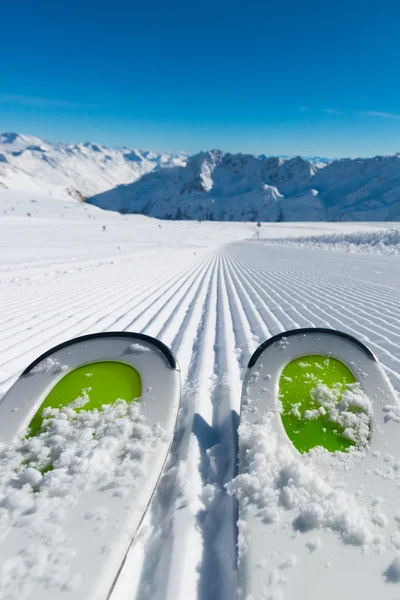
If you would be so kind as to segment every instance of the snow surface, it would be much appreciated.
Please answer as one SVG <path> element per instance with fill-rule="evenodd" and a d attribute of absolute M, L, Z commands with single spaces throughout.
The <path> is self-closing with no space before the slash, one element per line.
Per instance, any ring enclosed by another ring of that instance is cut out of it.
<path fill-rule="evenodd" d="M 315 405 L 320 407 L 306 411 L 300 416 L 306 420 L 318 418 L 321 415 L 327 415 L 329 421 L 338 424 L 343 430 L 342 436 L 360 446 L 367 446 L 370 435 L 370 419 L 372 412 L 372 401 L 366 396 L 358 382 L 347 385 L 345 391 L 342 390 L 340 384 L 329 387 L 319 381 L 310 391 L 310 395 Z"/>
<path fill-rule="evenodd" d="M 400 254 L 400 229 L 397 224 L 394 228 L 371 231 L 358 231 L 350 233 L 336 233 L 313 235 L 296 237 L 280 238 L 278 241 L 279 245 L 284 245 L 290 247 L 300 247 L 321 249 L 326 250 L 343 251 L 356 253 L 360 252 L 364 252 L 372 254 Z M 270 239 L 263 242 L 273 244 L 277 240 Z"/>
<path fill-rule="evenodd" d="M 144 176 L 138 181 L 93 196 L 89 201 L 102 208 L 130 213 L 140 213 L 159 218 L 240 221 L 267 221 L 274 222 L 291 221 L 394 221 L 400 219 L 400 155 L 362 159 L 342 159 L 327 164 L 297 157 L 290 159 L 224 153 L 218 150 L 202 152 L 190 158 L 185 165 L 165 170 L 154 171 Z"/>
<path fill-rule="evenodd" d="M 182 373 L 182 409 L 178 420 L 177 433 L 164 473 L 114 591 L 111 600 L 233 600 L 236 596 L 236 504 L 226 488 L 235 473 L 238 417 L 243 373 L 252 351 L 268 337 L 288 329 L 311 326 L 340 328 L 364 341 L 378 357 L 396 390 L 400 392 L 400 267 L 398 257 L 375 247 L 374 254 L 345 252 L 341 242 L 321 248 L 256 241 L 255 223 L 161 221 L 138 215 L 122 215 L 63 198 L 42 196 L 34 204 L 29 193 L 5 191 L 0 200 L 0 393 L 5 392 L 24 368 L 45 350 L 72 337 L 89 333 L 120 330 L 137 331 L 158 337 L 176 353 Z M 276 483 L 273 469 L 283 464 L 302 486 L 291 487 L 278 502 L 297 502 L 299 530 L 314 527 L 303 543 L 309 561 L 318 561 L 325 551 L 317 530 L 325 523 L 337 544 L 353 547 L 361 563 L 365 546 L 379 548 L 384 530 L 384 508 L 364 506 L 359 498 L 335 487 L 312 453 L 304 470 L 266 445 L 273 461 L 262 475 Z M 272 239 L 338 233 L 390 231 L 394 224 L 284 223 L 262 225 L 262 236 Z M 43 478 L 34 460 L 15 488 L 9 479 L 17 479 L 5 457 L 10 453 L 18 462 L 20 442 L 2 452 L 6 494 L 31 499 L 33 487 L 51 482 L 50 471 Z M 390 523 L 391 539 L 385 577 L 377 566 L 374 575 L 398 595 L 399 554 L 398 522 Z M 276 578 L 290 578 L 300 565 L 297 551 L 280 557 Z M 400 470 L 399 456 L 376 457 L 382 477 L 397 477 Z M 30 568 L 41 556 L 16 557 L 21 585 Z M 287 510 L 275 500 L 265 509 L 266 487 L 259 487 L 260 503 L 273 519 L 274 511 Z M 6 519 L 25 519 L 17 502 L 14 508 L 1 507 Z M 388 405 L 385 413 L 392 427 L 398 427 L 398 407 Z M 255 437 L 249 434 L 249 444 L 273 444 L 260 429 Z M 48 522 L 42 535 L 58 537 L 59 524 Z M 331 488 L 339 504 L 321 502 Z M 236 492 L 246 497 L 245 485 Z M 44 558 L 48 549 L 44 541 Z"/>
<path fill-rule="evenodd" d="M 299 461 L 297 452 L 280 444 L 271 424 L 270 416 L 253 425 L 243 424 L 238 428 L 241 444 L 245 449 L 248 472 L 237 477 L 227 487 L 229 492 L 235 495 L 245 507 L 251 502 L 257 506 L 259 514 L 265 523 L 273 523 L 279 521 L 281 511 L 296 509 L 296 515 L 293 521 L 294 531 L 305 532 L 321 529 L 330 530 L 346 544 L 358 546 L 383 544 L 382 525 L 386 524 L 385 516 L 378 511 L 375 506 L 368 511 L 355 495 L 349 493 L 338 484 L 337 462 L 341 469 L 348 468 L 354 460 L 360 460 L 362 454 L 353 452 L 348 455 L 341 453 L 330 453 L 323 449 L 315 449 L 306 454 L 305 461 Z M 246 544 L 239 544 L 239 552 L 246 552 Z M 318 544 L 313 543 L 312 546 L 315 551 Z"/>
<path fill-rule="evenodd" d="M 85 196 L 101 192 L 125 183 L 131 183 L 158 166 L 162 167 L 182 165 L 186 162 L 186 155 L 182 153 L 173 153 L 169 154 L 135 150 L 125 148 L 115 149 L 92 143 L 52 143 L 36 137 L 11 133 L 0 133 L 0 199 L 3 191 L 7 189 L 30 192 L 33 199 L 39 195 L 67 198 L 81 199 Z"/>
<path fill-rule="evenodd" d="M 68 529 L 65 525 L 70 507 L 79 506 L 80 497 L 90 490 L 113 490 L 113 495 L 124 496 L 135 487 L 139 478 L 145 473 L 147 458 L 164 434 L 160 428 L 151 428 L 144 423 L 137 404 L 128 404 L 124 401 L 95 410 L 76 412 L 76 408 L 83 407 L 88 400 L 87 394 L 62 409 L 44 409 L 43 414 L 44 419 L 41 432 L 33 437 L 22 438 L 9 445 L 0 444 L 0 537 L 2 545 L 12 543 L 12 535 L 16 530 L 26 538 L 26 547 L 24 551 L 11 558 L 3 560 L 0 566 L 0 599 L 5 600 L 21 600 L 32 597 L 32 587 L 37 582 L 56 590 L 79 588 L 81 574 L 70 574 L 70 563 L 76 550 L 70 547 Z M 100 529 L 111 517 L 106 508 L 95 506 L 83 516 Z"/>

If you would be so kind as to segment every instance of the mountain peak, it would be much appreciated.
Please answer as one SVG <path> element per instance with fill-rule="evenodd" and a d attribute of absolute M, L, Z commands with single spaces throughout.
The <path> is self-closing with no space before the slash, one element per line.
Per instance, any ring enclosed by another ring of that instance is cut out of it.
<path fill-rule="evenodd" d="M 21 139 L 23 137 L 19 135 L 19 134 L 11 132 L 5 132 L 0 134 L 0 142 L 3 143 L 14 143 L 17 139 Z"/>
<path fill-rule="evenodd" d="M 90 142 L 77 144 L 65 143 L 51 143 L 35 137 L 11 132 L 0 133 L 0 153 L 1 157 L 0 184 L 21 189 L 21 182 L 29 181 L 33 189 L 43 190 L 43 193 L 62 197 L 70 194 L 67 190 L 76 189 L 83 196 L 99 193 L 117 185 L 130 183 L 159 166 L 168 167 L 186 163 L 187 155 L 150 152 L 144 153 L 128 149 L 114 149 Z"/>
<path fill-rule="evenodd" d="M 125 213 L 140 213 L 154 217 L 170 219 L 228 220 L 243 221 L 294 221 L 349 220 L 394 220 L 400 218 L 400 158 L 344 160 L 327 164 L 317 163 L 300 156 L 289 158 L 256 156 L 241 153 L 235 154 L 213 150 L 199 153 L 189 158 L 187 165 L 150 173 L 135 183 L 90 198 L 89 202 L 105 209 L 118 210 Z"/>

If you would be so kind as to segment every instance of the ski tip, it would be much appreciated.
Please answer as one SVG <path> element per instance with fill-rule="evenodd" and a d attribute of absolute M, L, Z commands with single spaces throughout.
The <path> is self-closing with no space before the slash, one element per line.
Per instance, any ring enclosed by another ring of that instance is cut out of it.
<path fill-rule="evenodd" d="M 270 338 L 261 344 L 256 350 L 251 357 L 248 364 L 249 369 L 253 367 L 265 349 L 282 339 L 294 336 L 309 335 L 307 334 L 316 335 L 325 334 L 340 337 L 348 340 L 360 347 L 371 360 L 376 361 L 376 357 L 370 349 L 358 339 L 347 333 L 338 330 L 326 328 L 313 327 L 309 328 L 300 328 L 282 332 Z"/>
<path fill-rule="evenodd" d="M 23 371 L 22 375 L 26 375 L 36 366 L 45 359 L 50 356 L 55 352 L 59 350 L 78 343 L 84 342 L 88 340 L 106 338 L 127 338 L 127 340 L 148 342 L 154 346 L 163 353 L 170 367 L 175 370 L 179 370 L 177 362 L 175 357 L 171 350 L 164 343 L 157 339 L 147 335 L 139 333 L 122 331 L 120 332 L 117 331 L 113 332 L 108 332 L 89 334 L 77 337 L 64 342 L 48 350 L 37 358 Z"/>

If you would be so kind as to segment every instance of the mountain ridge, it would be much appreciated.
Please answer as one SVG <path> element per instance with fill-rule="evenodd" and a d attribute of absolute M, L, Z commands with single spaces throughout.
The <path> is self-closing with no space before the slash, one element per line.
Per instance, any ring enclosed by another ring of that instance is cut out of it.
<path fill-rule="evenodd" d="M 53 143 L 37 137 L 10 132 L 0 133 L 0 187 L 17 191 L 30 190 L 48 195 L 71 195 L 70 190 L 83 196 L 93 195 L 124 183 L 131 183 L 158 166 L 165 167 L 183 164 L 188 157 L 183 153 L 160 153 L 127 148 L 116 149 L 90 142 L 78 143 Z"/>
<path fill-rule="evenodd" d="M 234 154 L 214 150 L 191 156 L 185 165 L 164 170 L 157 169 L 145 175 L 137 181 L 91 197 L 87 201 L 101 208 L 126 213 L 139 213 L 166 219 L 184 219 L 246 221 L 287 221 L 398 220 L 400 216 L 400 155 L 362 159 L 341 159 L 328 164 L 314 163 L 300 157 L 285 159 L 277 157 L 258 157 L 248 154 Z"/>
<path fill-rule="evenodd" d="M 127 213 L 138 213 L 165 219 L 279 221 L 400 220 L 400 154 L 367 158 L 345 158 L 331 161 L 320 157 L 272 157 L 242 153 L 228 153 L 217 149 L 200 152 L 192 156 L 181 153 L 160 153 L 123 147 L 116 149 L 92 142 L 76 143 L 53 143 L 38 137 L 10 132 L 0 134 L 0 194 L 4 190 L 14 191 L 32 198 L 38 195 L 68 198 L 87 202 L 104 209 Z"/>

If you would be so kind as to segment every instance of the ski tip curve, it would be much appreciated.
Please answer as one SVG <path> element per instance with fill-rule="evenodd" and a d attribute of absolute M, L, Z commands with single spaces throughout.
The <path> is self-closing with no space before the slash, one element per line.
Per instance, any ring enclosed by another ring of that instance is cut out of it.
<path fill-rule="evenodd" d="M 61 343 L 48 350 L 33 361 L 22 373 L 22 375 L 27 375 L 34 367 L 57 351 L 72 345 L 94 339 L 123 337 L 129 340 L 133 340 L 146 342 L 154 346 L 163 353 L 170 367 L 175 370 L 179 370 L 177 361 L 174 355 L 167 345 L 156 338 L 140 333 L 121 331 L 122 332 L 116 331 L 112 332 L 94 333 L 77 337 Z"/>
<path fill-rule="evenodd" d="M 376 362 L 377 360 L 372 351 L 363 343 L 355 337 L 345 332 L 328 328 L 310 327 L 312 328 L 300 328 L 282 332 L 270 338 L 261 344 L 254 352 L 249 361 L 247 368 L 249 369 L 253 367 L 265 349 L 282 339 L 297 335 L 316 334 L 325 334 L 337 336 L 348 340 L 360 347 L 369 358 Z"/>

